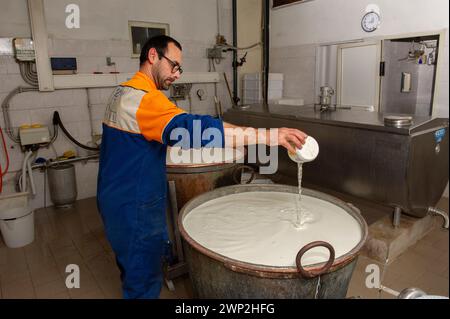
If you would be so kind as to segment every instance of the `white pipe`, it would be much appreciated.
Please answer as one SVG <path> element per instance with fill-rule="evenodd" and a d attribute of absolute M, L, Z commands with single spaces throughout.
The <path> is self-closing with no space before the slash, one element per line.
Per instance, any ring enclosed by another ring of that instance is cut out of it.
<path fill-rule="evenodd" d="M 400 293 L 399 292 L 392 289 L 388 287 L 381 285 L 380 286 L 380 290 L 381 290 L 396 297 L 398 297 Z"/>
<path fill-rule="evenodd" d="M 35 194 L 36 196 L 36 189 L 34 181 L 33 173 L 31 165 L 31 155 L 27 162 L 28 173 L 30 178 L 30 183 L 33 197 Z M 33 153 L 30 150 L 31 154 Z"/>
<path fill-rule="evenodd" d="M 35 52 L 36 70 L 38 76 L 39 88 L 40 91 L 55 91 L 54 82 L 48 51 L 48 34 L 44 11 L 44 0 L 28 0 L 28 9 L 30 20 L 31 31 L 32 35 Z"/>
<path fill-rule="evenodd" d="M 32 152 L 30 151 L 26 153 L 23 163 L 22 170 L 22 185 L 21 190 L 22 192 L 26 192 L 27 184 L 27 163 L 29 158 L 32 154 Z"/>

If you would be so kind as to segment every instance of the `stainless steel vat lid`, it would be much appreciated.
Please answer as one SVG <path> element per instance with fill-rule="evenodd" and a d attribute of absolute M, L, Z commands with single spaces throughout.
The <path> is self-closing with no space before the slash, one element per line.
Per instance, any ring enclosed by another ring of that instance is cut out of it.
<path fill-rule="evenodd" d="M 384 122 L 385 126 L 394 127 L 407 127 L 412 125 L 413 123 L 413 118 L 412 116 L 394 115 L 389 115 L 384 117 Z"/>

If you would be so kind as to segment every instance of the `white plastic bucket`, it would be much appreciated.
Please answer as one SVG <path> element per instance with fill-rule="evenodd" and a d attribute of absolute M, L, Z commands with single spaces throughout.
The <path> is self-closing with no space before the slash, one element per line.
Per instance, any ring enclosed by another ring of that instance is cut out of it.
<path fill-rule="evenodd" d="M 29 207 L 28 192 L 18 193 L 8 195 L 2 195 L 0 198 L 0 231 L 7 247 L 12 248 L 18 248 L 29 244 L 34 241 L 35 234 L 34 227 L 34 211 Z"/>
<path fill-rule="evenodd" d="M 5 243 L 7 247 L 12 248 L 17 248 L 25 246 L 33 242 L 35 237 L 34 224 L 34 213 L 35 212 L 31 211 L 24 216 L 16 218 L 10 219 L 0 219 L 0 229 Z"/>

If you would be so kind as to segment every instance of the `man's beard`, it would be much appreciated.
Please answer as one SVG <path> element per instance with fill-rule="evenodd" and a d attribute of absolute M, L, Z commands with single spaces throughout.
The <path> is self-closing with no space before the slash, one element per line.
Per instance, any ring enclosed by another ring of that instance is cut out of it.
<path fill-rule="evenodd" d="M 167 79 L 159 79 L 158 82 L 158 89 L 161 90 L 165 90 L 163 91 L 169 90 L 170 86 L 171 86 L 173 81 L 169 80 L 171 79 L 165 78 Z"/>
<path fill-rule="evenodd" d="M 163 79 L 160 75 L 161 71 L 158 69 L 156 69 L 154 75 L 155 83 L 157 87 L 158 90 L 162 90 L 165 91 L 169 90 L 170 87 L 173 81 L 170 80 L 170 77 L 164 78 Z"/>
<path fill-rule="evenodd" d="M 171 86 L 171 82 L 167 82 L 163 80 L 160 83 L 160 90 L 165 90 L 165 91 L 169 90 L 170 86 Z"/>

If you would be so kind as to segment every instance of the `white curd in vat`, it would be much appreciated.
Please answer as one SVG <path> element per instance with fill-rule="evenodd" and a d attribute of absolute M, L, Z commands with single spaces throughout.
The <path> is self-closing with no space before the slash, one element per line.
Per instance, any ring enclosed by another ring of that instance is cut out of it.
<path fill-rule="evenodd" d="M 357 220 L 340 207 L 332 203 L 306 195 L 302 195 L 302 206 L 305 223 L 300 229 L 295 224 L 297 211 L 296 202 L 298 194 L 279 192 L 245 192 L 237 194 L 228 195 L 206 202 L 190 211 L 183 220 L 183 225 L 187 233 L 197 242 L 206 248 L 226 257 L 236 260 L 259 265 L 282 267 L 290 267 L 295 266 L 295 258 L 299 250 L 305 245 L 314 241 L 326 241 L 334 247 L 337 258 L 349 252 L 359 243 L 362 237 L 362 230 Z M 302 258 L 302 265 L 306 266 L 327 261 L 329 257 L 328 249 L 321 247 L 317 247 L 308 251 Z"/>

